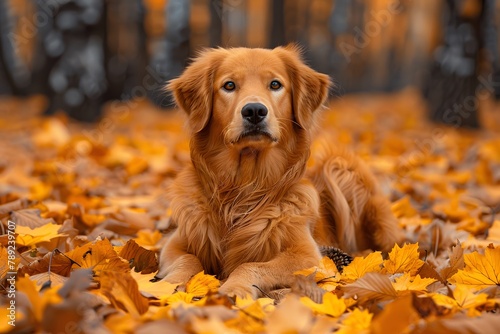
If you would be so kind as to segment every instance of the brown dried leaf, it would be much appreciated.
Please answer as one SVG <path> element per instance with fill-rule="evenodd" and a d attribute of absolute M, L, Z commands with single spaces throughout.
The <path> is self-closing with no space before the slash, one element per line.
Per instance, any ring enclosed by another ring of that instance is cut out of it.
<path fill-rule="evenodd" d="M 103 271 L 107 271 L 130 272 L 129 262 L 120 257 L 113 248 L 109 240 L 105 239 L 103 240 L 99 240 L 93 243 L 89 243 L 65 254 L 77 264 L 73 267 L 90 268 L 97 274 Z"/>
<path fill-rule="evenodd" d="M 459 269 L 463 269 L 465 265 L 464 261 L 463 250 L 463 249 L 459 241 L 458 242 L 456 246 L 452 247 L 452 251 L 449 258 L 449 265 L 441 271 L 441 275 L 445 281 L 446 280 L 447 280 L 455 274 Z"/>
<path fill-rule="evenodd" d="M 342 289 L 345 293 L 344 298 L 356 298 L 360 300 L 365 300 L 369 299 L 374 300 L 389 300 L 397 297 L 397 293 L 392 284 L 388 276 L 378 273 L 366 273 L 363 277 L 352 283 L 342 287 Z"/>
<path fill-rule="evenodd" d="M 129 240 L 120 252 L 119 256 L 129 261 L 130 265 L 136 272 L 140 272 L 143 274 L 147 274 L 158 271 L 158 262 L 156 258 L 156 253 L 152 251 L 146 249 L 140 246 L 133 240 Z"/>
<path fill-rule="evenodd" d="M 52 256 L 52 261 L 50 267 L 51 272 L 62 276 L 69 277 L 73 263 L 70 258 L 59 252 L 55 251 L 53 252 L 47 253 L 44 257 L 38 260 L 31 262 L 28 266 L 24 266 L 19 269 L 18 273 L 23 276 L 24 274 L 33 275 L 47 272 L 49 270 L 49 266 Z"/>
<path fill-rule="evenodd" d="M 102 271 L 100 276 L 101 290 L 104 295 L 109 298 L 112 303 L 116 307 L 125 311 L 136 317 L 146 312 L 149 306 L 148 299 L 142 296 L 139 291 L 137 282 L 132 277 L 129 273 L 120 272 Z"/>
<path fill-rule="evenodd" d="M 52 218 L 42 218 L 40 209 L 23 209 L 21 210 L 15 211 L 11 213 L 11 220 L 15 222 L 17 226 L 25 226 L 33 229 L 44 226 L 44 225 L 52 223 L 52 224 L 56 224 Z"/>

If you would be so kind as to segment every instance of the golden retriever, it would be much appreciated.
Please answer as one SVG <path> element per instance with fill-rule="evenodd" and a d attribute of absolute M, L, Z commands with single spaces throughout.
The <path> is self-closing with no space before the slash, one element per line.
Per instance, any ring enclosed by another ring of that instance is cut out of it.
<path fill-rule="evenodd" d="M 188 116 L 188 125 L 192 132 L 190 145 L 191 163 L 177 177 L 169 193 L 171 200 L 172 222 L 177 228 L 160 253 L 160 269 L 156 277 L 175 283 L 185 282 L 193 275 L 201 271 L 215 275 L 223 281 L 219 292 L 243 296 L 258 296 L 260 292 L 292 285 L 294 271 L 317 265 L 320 259 L 318 244 L 337 246 L 347 251 L 374 248 L 388 250 L 403 237 L 387 201 L 378 191 L 374 178 L 360 160 L 347 153 L 327 148 L 305 177 L 311 143 L 319 112 L 328 95 L 330 80 L 327 75 L 318 73 L 303 63 L 298 48 L 292 45 L 273 49 L 223 48 L 207 50 L 201 53 L 179 78 L 172 80 L 168 85 L 177 103 Z"/>

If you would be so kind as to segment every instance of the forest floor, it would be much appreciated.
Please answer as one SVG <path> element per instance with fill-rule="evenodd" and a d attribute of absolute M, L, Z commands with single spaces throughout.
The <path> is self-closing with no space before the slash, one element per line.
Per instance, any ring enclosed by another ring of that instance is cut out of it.
<path fill-rule="evenodd" d="M 297 290 L 277 298 L 235 299 L 218 294 L 219 280 L 202 272 L 186 283 L 185 292 L 177 292 L 174 283 L 150 282 L 157 268 L 157 253 L 167 238 L 163 232 L 169 230 L 169 205 L 164 195 L 175 174 L 189 161 L 188 139 L 180 113 L 158 111 L 146 103 L 130 102 L 108 107 L 105 116 L 96 124 L 76 123 L 61 115 L 49 118 L 38 116 L 43 102 L 39 97 L 22 100 L 0 98 L 0 284 L 0 332 L 154 333 L 158 332 L 231 333 L 331 333 L 497 333 L 500 323 L 500 109 L 487 100 L 481 117 L 485 128 L 477 131 L 434 125 L 427 123 L 422 102 L 414 92 L 410 90 L 391 95 L 366 95 L 346 96 L 333 102 L 325 113 L 319 137 L 351 148 L 369 164 L 392 203 L 392 209 L 407 237 L 407 243 L 386 254 L 370 250 L 357 255 L 353 262 L 341 272 L 326 257 L 315 267 L 296 273 L 305 285 L 318 286 L 324 291 L 322 302 L 316 303 Z"/>

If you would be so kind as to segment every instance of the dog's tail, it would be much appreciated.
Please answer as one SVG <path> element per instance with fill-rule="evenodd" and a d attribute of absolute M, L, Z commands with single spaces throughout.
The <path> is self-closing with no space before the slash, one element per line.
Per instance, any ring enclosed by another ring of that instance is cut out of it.
<path fill-rule="evenodd" d="M 383 196 L 378 188 L 375 178 L 363 161 L 350 152 L 342 149 L 335 148 L 327 144 L 323 144 L 315 151 L 313 150 L 312 164 L 308 170 L 308 176 L 320 194 L 322 219 L 318 224 L 328 224 L 327 228 L 323 227 L 321 233 L 327 232 L 334 235 L 322 239 L 337 241 L 332 244 L 348 252 L 354 252 L 369 248 L 387 251 L 402 239 L 402 233 L 397 225 L 397 221 L 390 210 L 389 201 Z"/>

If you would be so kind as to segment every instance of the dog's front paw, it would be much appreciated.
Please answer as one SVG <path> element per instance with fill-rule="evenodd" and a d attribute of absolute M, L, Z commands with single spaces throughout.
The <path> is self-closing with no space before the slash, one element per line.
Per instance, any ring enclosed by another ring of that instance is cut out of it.
<path fill-rule="evenodd" d="M 193 275 L 191 273 L 187 273 L 180 271 L 175 271 L 171 273 L 170 273 L 160 280 L 165 281 L 174 284 L 185 285 L 190 279 Z"/>
<path fill-rule="evenodd" d="M 254 299 L 258 298 L 259 293 L 258 289 L 251 285 L 247 285 L 229 281 L 225 282 L 219 289 L 219 293 L 225 295 L 233 296 L 237 296 L 243 298 L 248 298 L 249 296 Z"/>

